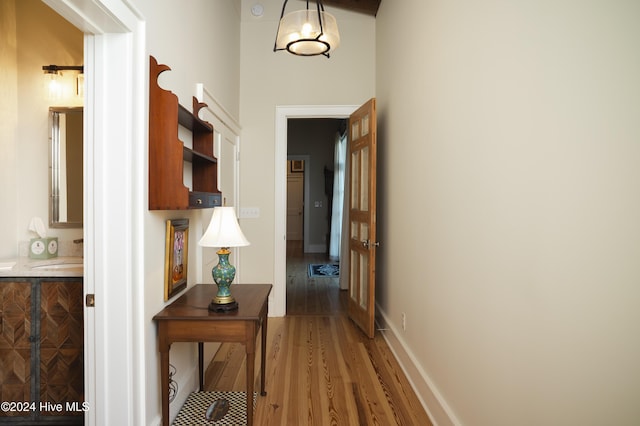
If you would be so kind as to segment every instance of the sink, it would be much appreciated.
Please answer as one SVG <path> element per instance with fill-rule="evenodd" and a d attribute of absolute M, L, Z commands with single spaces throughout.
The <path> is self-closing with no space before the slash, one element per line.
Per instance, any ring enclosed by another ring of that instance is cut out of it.
<path fill-rule="evenodd" d="M 57 258 L 33 262 L 26 265 L 29 269 L 34 270 L 45 270 L 62 271 L 66 271 L 83 272 L 83 258 L 79 257 L 60 257 Z"/>
<path fill-rule="evenodd" d="M 39 265 L 30 267 L 33 270 L 74 270 L 76 269 L 80 271 L 84 268 L 82 263 L 58 263 L 60 264 Z"/>

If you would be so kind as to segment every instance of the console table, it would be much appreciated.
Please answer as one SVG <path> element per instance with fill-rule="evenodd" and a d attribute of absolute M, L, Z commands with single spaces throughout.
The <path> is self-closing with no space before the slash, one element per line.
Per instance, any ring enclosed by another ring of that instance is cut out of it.
<path fill-rule="evenodd" d="M 254 384 L 255 344 L 258 331 L 262 327 L 261 376 L 261 395 L 266 395 L 265 384 L 266 345 L 268 302 L 268 296 L 272 288 L 272 284 L 236 284 L 232 286 L 232 292 L 239 306 L 238 311 L 223 313 L 209 312 L 208 305 L 217 292 L 217 286 L 213 284 L 197 284 L 152 318 L 158 323 L 159 348 L 161 359 L 162 422 L 164 426 L 169 426 L 169 352 L 172 342 L 199 342 L 199 371 L 200 389 L 203 390 L 203 342 L 237 342 L 245 344 L 246 354 L 246 399 L 247 425 L 253 425 L 253 398 Z"/>

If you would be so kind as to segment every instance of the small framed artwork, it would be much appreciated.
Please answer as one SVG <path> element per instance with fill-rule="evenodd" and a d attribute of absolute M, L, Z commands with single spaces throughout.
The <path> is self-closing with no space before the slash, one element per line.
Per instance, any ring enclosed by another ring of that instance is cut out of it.
<path fill-rule="evenodd" d="M 187 286 L 188 256 L 189 219 L 174 219 L 166 222 L 165 270 L 165 284 L 164 301 L 168 300 Z"/>
<path fill-rule="evenodd" d="M 304 160 L 291 160 L 291 172 L 304 172 Z"/>

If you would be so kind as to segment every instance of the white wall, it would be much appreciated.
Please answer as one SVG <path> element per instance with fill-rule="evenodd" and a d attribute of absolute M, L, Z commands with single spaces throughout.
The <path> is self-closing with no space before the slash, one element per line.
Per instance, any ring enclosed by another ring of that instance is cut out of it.
<path fill-rule="evenodd" d="M 2 1 L 0 5 L 0 42 L 3 46 L 0 50 L 0 91 L 3 95 L 0 99 L 0 112 L 3 118 L 0 122 L 0 147 L 3 153 L 0 157 L 0 198 L 2 202 L 2 208 L 0 208 L 0 234 L 11 237 L 3 239 L 0 245 L 0 258 L 13 257 L 17 254 L 17 185 L 18 181 L 16 159 L 16 137 L 18 118 L 17 108 L 18 88 L 16 14 L 14 1 Z"/>
<path fill-rule="evenodd" d="M 378 302 L 386 318 L 423 377 L 414 377 L 414 382 L 423 380 L 451 411 L 439 419 L 470 425 L 631 425 L 640 423 L 640 267 L 640 167 L 640 101 L 640 6 L 637 2 L 521 1 L 444 2 L 409 0 L 402 2 L 383 1 L 377 19 L 377 79 L 381 187 L 379 202 L 380 245 Z M 401 313 L 407 315 L 407 330 L 401 332 Z"/>
<path fill-rule="evenodd" d="M 341 45 L 328 59 L 324 57 L 297 57 L 285 52 L 273 53 L 273 44 L 282 6 L 281 0 L 269 0 L 260 2 L 265 6 L 265 15 L 257 19 L 249 13 L 253 0 L 242 0 L 241 84 L 240 116 L 243 127 L 241 186 L 241 205 L 248 207 L 259 207 L 261 215 L 256 219 L 246 219 L 243 224 L 243 231 L 252 244 L 243 250 L 244 278 L 246 282 L 271 283 L 284 289 L 285 282 L 278 282 L 274 272 L 275 258 L 285 256 L 285 252 L 274 253 L 275 239 L 285 237 L 275 235 L 275 191 L 274 187 L 275 173 L 274 155 L 276 143 L 275 136 L 276 106 L 300 105 L 359 105 L 374 96 L 375 58 L 374 40 L 375 34 L 375 18 L 329 7 L 325 8 L 336 17 L 341 36 Z M 300 9 L 305 4 L 301 2 L 289 2 L 288 11 Z M 277 167 L 286 168 L 286 161 Z M 275 312 L 272 305 L 269 313 Z"/>

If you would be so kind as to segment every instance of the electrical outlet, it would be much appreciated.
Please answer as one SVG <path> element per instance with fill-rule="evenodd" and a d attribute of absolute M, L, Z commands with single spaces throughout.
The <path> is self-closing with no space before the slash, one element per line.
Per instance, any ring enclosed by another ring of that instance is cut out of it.
<path fill-rule="evenodd" d="M 406 331 L 406 315 L 403 311 L 402 316 L 402 327 L 403 331 Z"/>

